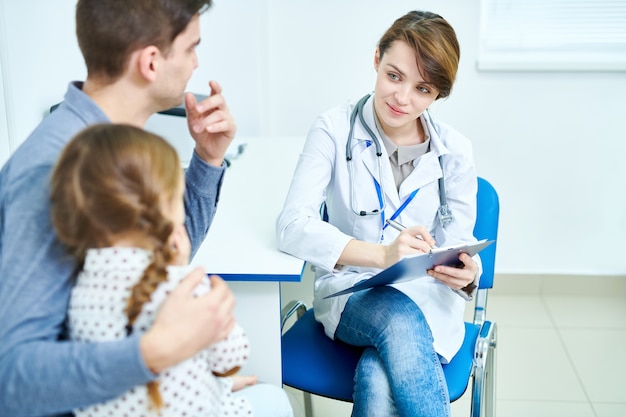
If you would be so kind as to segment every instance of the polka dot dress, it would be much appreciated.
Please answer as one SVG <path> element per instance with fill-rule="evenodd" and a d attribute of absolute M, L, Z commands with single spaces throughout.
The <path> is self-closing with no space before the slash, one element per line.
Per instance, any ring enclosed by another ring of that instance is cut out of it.
<path fill-rule="evenodd" d="M 158 379 L 161 396 L 165 405 L 160 414 L 150 408 L 146 386 L 138 386 L 110 401 L 75 411 L 78 417 L 144 416 L 185 417 L 252 416 L 252 410 L 248 401 L 242 397 L 232 398 L 232 378 L 217 378 L 211 372 L 225 373 L 235 367 L 243 365 L 250 353 L 249 342 L 242 328 L 236 325 L 229 336 L 193 357 L 163 372 Z M 127 318 L 124 312 L 132 288 L 140 279 L 144 270 L 151 262 L 151 252 L 135 248 L 112 247 L 88 250 L 83 271 L 79 274 L 76 285 L 72 292 L 69 309 L 69 330 L 72 339 L 86 342 L 118 340 L 126 337 Z M 132 331 L 144 333 L 152 324 L 158 308 L 168 294 L 190 270 L 186 267 L 170 266 L 168 280 L 160 285 L 152 295 L 151 300 L 145 303 Z M 195 292 L 200 295 L 210 290 L 207 279 Z"/>

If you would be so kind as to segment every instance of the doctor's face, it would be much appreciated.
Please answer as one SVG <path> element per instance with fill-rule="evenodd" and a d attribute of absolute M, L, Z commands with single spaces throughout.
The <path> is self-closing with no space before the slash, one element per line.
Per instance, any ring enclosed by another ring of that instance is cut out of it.
<path fill-rule="evenodd" d="M 385 133 L 392 140 L 412 135 L 418 127 L 416 121 L 419 117 L 437 98 L 439 93 L 433 86 L 425 82 L 418 69 L 414 50 L 405 41 L 397 40 L 386 51 L 381 59 L 378 49 L 375 58 L 375 67 L 377 74 L 374 105 L 379 122 Z"/>

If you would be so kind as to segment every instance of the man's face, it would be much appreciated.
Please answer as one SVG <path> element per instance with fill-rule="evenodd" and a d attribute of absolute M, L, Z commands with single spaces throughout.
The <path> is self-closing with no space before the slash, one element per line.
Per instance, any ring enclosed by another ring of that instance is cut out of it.
<path fill-rule="evenodd" d="M 156 98 L 162 109 L 170 108 L 181 104 L 186 86 L 193 72 L 198 66 L 198 61 L 196 51 L 197 46 L 200 42 L 200 28 L 199 15 L 195 15 L 191 20 L 185 30 L 178 35 L 173 42 L 168 54 L 163 56 L 159 62 L 160 66 L 158 70 L 157 88 L 158 94 Z"/>

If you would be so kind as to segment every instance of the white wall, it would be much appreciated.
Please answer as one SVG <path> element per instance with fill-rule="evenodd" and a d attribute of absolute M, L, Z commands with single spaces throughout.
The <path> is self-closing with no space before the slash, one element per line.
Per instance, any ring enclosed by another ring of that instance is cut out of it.
<path fill-rule="evenodd" d="M 9 116 L 10 149 L 14 150 L 28 135 L 48 111 L 50 106 L 62 101 L 69 81 L 84 79 L 86 72 L 76 39 L 74 22 L 75 0 L 26 0 L 22 1 L 0 0 L 0 44 L 2 61 L 6 63 L 4 86 Z M 214 79 L 221 83 L 227 96 L 231 110 L 236 117 L 239 132 L 247 136 L 258 135 L 261 128 L 262 114 L 258 109 L 266 107 L 261 105 L 262 79 L 267 76 L 261 59 L 265 52 L 267 43 L 264 36 L 266 21 L 266 6 L 264 2 L 250 2 L 239 0 L 217 2 L 211 10 L 202 16 L 202 40 L 198 50 L 200 66 L 188 84 L 188 90 L 203 94 L 209 94 L 208 81 Z M 243 30 L 235 30 L 234 18 Z M 245 3 L 246 13 L 240 12 Z"/>
<path fill-rule="evenodd" d="M 623 122 L 626 73 L 576 72 L 549 73 L 509 72 L 477 72 L 476 63 L 478 44 L 479 0 L 422 1 L 412 6 L 434 11 L 446 17 L 455 27 L 461 43 L 462 57 L 458 80 L 450 98 L 433 106 L 434 113 L 467 135 L 473 142 L 478 172 L 498 188 L 501 199 L 501 224 L 497 268 L 500 273 L 626 274 L 620 252 L 626 243 L 626 164 L 621 162 L 626 150 Z M 242 136 L 304 136 L 315 116 L 326 108 L 357 98 L 374 88 L 373 55 L 377 40 L 394 19 L 411 9 L 405 1 L 271 0 L 216 0 L 215 7 L 202 17 L 202 43 L 199 50 L 200 66 L 191 81 L 188 90 L 208 94 L 207 81 L 213 78 L 221 82 Z M 11 149 L 25 138 L 51 105 L 61 100 L 68 81 L 85 77 L 74 35 L 74 0 L 27 0 L 20 2 L 1 0 L 0 43 Z M 4 158 L 5 143 L 0 144 L 0 158 Z"/>
<path fill-rule="evenodd" d="M 2 48 L 3 40 L 2 35 L 0 30 L 0 164 L 7 159 L 10 155 L 11 150 L 9 146 L 9 142 L 7 114 L 5 102 L 4 79 L 3 70 L 6 66 L 3 65 L 2 51 L 5 50 Z M 0 2 L 0 27 L 4 27 L 3 18 L 4 15 L 2 5 Z"/>
<path fill-rule="evenodd" d="M 208 80 L 217 80 L 222 86 L 230 108 L 236 120 L 239 136 L 259 136 L 266 118 L 267 94 L 264 81 L 267 77 L 267 64 L 265 58 L 267 54 L 267 1 L 231 0 L 214 0 L 214 6 L 201 16 L 201 44 L 198 49 L 199 65 L 188 85 L 188 90 L 209 95 Z"/>
<path fill-rule="evenodd" d="M 393 20 L 414 7 L 437 12 L 449 20 L 455 28 L 461 44 L 462 56 L 457 82 L 451 96 L 433 107 L 433 112 L 468 136 L 473 142 L 478 174 L 487 178 L 498 188 L 501 199 L 501 225 L 496 270 L 507 273 L 626 274 L 626 267 L 621 258 L 621 251 L 626 245 L 626 164 L 622 163 L 626 150 L 626 137 L 623 120 L 625 115 L 626 73 L 580 73 L 477 72 L 476 67 L 478 44 L 479 0 L 423 0 L 410 6 L 403 0 L 363 0 L 358 2 L 274 0 L 270 2 L 270 46 L 271 132 L 277 135 L 301 134 L 320 111 L 349 99 L 356 99 L 374 87 L 373 53 L 378 39 Z"/>
<path fill-rule="evenodd" d="M 4 84 L 8 117 L 10 145 L 11 152 L 22 142 L 47 112 L 50 106 L 61 101 L 69 80 L 84 78 L 84 66 L 74 34 L 74 0 L 57 0 L 53 1 L 37 0 L 16 1 L 2 0 L 3 22 L 0 35 L 4 70 Z"/>

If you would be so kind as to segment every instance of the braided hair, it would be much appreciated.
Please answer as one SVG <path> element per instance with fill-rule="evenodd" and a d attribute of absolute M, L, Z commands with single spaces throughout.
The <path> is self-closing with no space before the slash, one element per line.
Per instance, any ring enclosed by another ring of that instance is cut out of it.
<path fill-rule="evenodd" d="M 127 333 L 132 333 L 132 327 L 142 308 L 160 283 L 167 279 L 167 266 L 172 263 L 176 253 L 167 242 L 175 226 L 162 212 L 163 205 L 173 201 L 182 180 L 182 171 L 177 153 L 171 145 L 159 136 L 129 125 L 98 124 L 87 128 L 74 137 L 65 148 L 53 171 L 51 183 L 51 202 L 52 222 L 58 237 L 77 261 L 77 266 L 82 267 L 88 249 L 113 246 L 118 239 L 125 239 L 152 253 L 152 262 L 145 270 L 141 279 L 133 286 L 125 312 L 128 318 Z M 151 405 L 159 410 L 163 405 L 157 382 L 153 381 L 147 385 Z"/>

